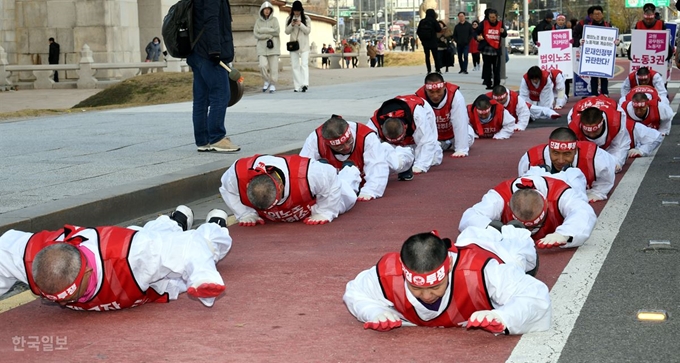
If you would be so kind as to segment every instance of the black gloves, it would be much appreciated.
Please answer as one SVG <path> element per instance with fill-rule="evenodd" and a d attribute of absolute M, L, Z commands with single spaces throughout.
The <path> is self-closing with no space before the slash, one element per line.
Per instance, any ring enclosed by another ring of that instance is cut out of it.
<path fill-rule="evenodd" d="M 221 61 L 220 57 L 220 53 L 210 53 L 209 56 L 209 60 L 213 62 L 215 65 L 219 65 L 220 61 Z"/>

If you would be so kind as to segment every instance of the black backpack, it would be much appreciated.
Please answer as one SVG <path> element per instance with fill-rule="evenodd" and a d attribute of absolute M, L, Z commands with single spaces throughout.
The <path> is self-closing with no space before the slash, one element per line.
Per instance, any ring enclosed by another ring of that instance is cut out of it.
<path fill-rule="evenodd" d="M 167 50 L 170 55 L 176 58 L 185 58 L 190 55 L 194 46 L 202 34 L 204 29 L 202 30 L 194 40 L 192 23 L 193 17 L 193 0 L 179 0 L 176 4 L 171 7 L 164 18 L 162 26 L 162 35 Z"/>
<path fill-rule="evenodd" d="M 419 38 L 419 39 L 427 41 L 436 37 L 436 33 L 431 21 L 428 19 L 424 19 L 419 22 L 417 29 L 417 34 Z"/>

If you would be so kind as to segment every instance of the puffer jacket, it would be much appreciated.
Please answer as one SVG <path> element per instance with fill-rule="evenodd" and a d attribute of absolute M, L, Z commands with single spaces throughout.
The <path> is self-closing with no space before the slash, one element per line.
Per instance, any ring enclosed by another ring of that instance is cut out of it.
<path fill-rule="evenodd" d="M 259 12 L 259 17 L 254 26 L 253 32 L 257 42 L 256 48 L 258 57 L 259 56 L 280 55 L 280 26 L 277 18 L 273 16 L 274 12 L 273 6 L 270 2 L 266 1 L 261 6 Z M 264 8 L 270 8 L 271 12 L 269 18 L 265 19 L 263 13 Z M 273 42 L 274 47 L 270 49 L 265 45 L 270 38 Z"/>

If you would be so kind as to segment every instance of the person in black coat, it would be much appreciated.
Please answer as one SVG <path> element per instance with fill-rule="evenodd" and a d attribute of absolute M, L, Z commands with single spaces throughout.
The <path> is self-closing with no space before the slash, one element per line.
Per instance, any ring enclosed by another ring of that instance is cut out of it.
<path fill-rule="evenodd" d="M 538 42 L 538 32 L 543 31 L 548 31 L 553 30 L 553 24 L 552 22 L 554 18 L 554 14 L 551 10 L 547 10 L 545 13 L 544 19 L 535 26 L 532 32 L 532 38 L 534 43 L 537 44 Z"/>
<path fill-rule="evenodd" d="M 434 60 L 436 73 L 441 71 L 441 60 L 438 51 L 438 40 L 437 33 L 442 33 L 442 28 L 437 20 L 437 14 L 434 9 L 427 9 L 425 18 L 424 18 L 418 23 L 417 34 L 420 39 L 425 55 L 425 59 L 428 75 L 431 71 L 430 55 L 431 53 Z"/>
<path fill-rule="evenodd" d="M 53 37 L 49 37 L 49 53 L 48 60 L 49 64 L 59 64 L 60 46 L 58 43 L 56 43 Z M 54 74 L 53 78 L 54 82 L 59 82 L 58 73 L 58 71 L 54 71 Z"/>
<path fill-rule="evenodd" d="M 466 15 L 463 11 L 458 14 L 459 23 L 454 27 L 453 36 L 453 40 L 456 44 L 458 58 L 461 69 L 458 73 L 468 74 L 467 68 L 468 66 L 468 52 L 470 43 L 474 35 L 474 31 L 472 25 L 466 19 Z"/>

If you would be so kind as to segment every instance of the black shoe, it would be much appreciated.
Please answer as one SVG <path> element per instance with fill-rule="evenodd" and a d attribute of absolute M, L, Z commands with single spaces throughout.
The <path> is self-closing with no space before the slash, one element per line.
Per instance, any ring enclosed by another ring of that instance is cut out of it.
<path fill-rule="evenodd" d="M 409 181 L 413 179 L 414 175 L 411 167 L 408 170 L 398 174 L 398 180 L 401 181 Z"/>
<path fill-rule="evenodd" d="M 307 86 L 303 86 L 302 88 L 302 92 L 306 92 L 308 89 L 308 87 Z"/>
<path fill-rule="evenodd" d="M 462 70 L 458 72 L 458 74 L 462 74 L 465 72 Z"/>
<path fill-rule="evenodd" d="M 317 161 L 324 164 L 330 164 L 328 160 L 324 158 L 321 158 Z"/>
<path fill-rule="evenodd" d="M 486 90 L 492 90 L 493 88 L 493 86 L 487 85 L 486 88 Z"/>
<path fill-rule="evenodd" d="M 353 161 L 349 160 L 347 160 L 342 163 L 342 169 L 346 168 L 344 167 L 349 167 L 356 166 L 356 165 Z"/>
<path fill-rule="evenodd" d="M 469 74 L 468 73 L 467 71 L 465 71 L 461 73 L 465 74 Z"/>
<path fill-rule="evenodd" d="M 187 230 L 192 228 L 194 216 L 193 215 L 193 211 L 188 207 L 184 205 L 179 205 L 170 215 L 170 219 L 174 220 L 182 229 L 183 231 L 187 231 Z"/>

